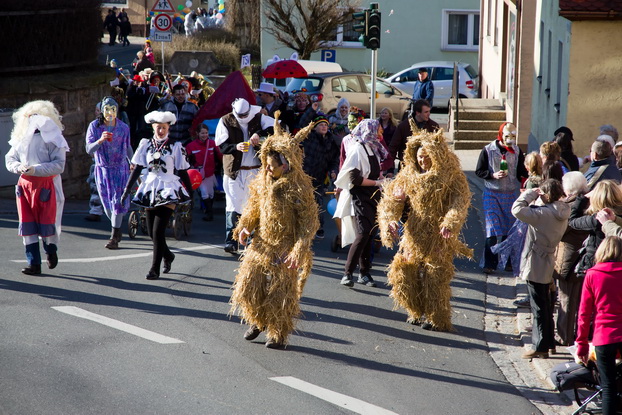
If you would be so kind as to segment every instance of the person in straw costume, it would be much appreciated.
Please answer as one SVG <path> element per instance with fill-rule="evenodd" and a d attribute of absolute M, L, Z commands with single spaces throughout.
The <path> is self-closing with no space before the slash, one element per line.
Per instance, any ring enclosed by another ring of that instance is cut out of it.
<path fill-rule="evenodd" d="M 378 220 L 383 245 L 390 248 L 399 239 L 399 249 L 388 269 L 388 282 L 392 286 L 391 295 L 397 307 L 406 308 L 409 323 L 420 325 L 426 330 L 446 331 L 452 330 L 450 301 L 451 293 L 450 283 L 454 275 L 453 256 L 472 257 L 472 251 L 458 237 L 467 216 L 471 195 L 467 181 L 456 155 L 450 151 L 445 142 L 442 130 L 432 133 L 417 129 L 411 122 L 414 135 L 409 138 L 405 151 L 403 167 L 393 181 L 386 185 L 378 209 Z M 398 231 L 402 219 L 403 235 L 399 237 Z"/>
<path fill-rule="evenodd" d="M 243 253 L 242 262 L 235 280 L 233 294 L 231 298 L 231 313 L 239 312 L 243 321 L 251 326 L 243 336 L 248 341 L 255 339 L 262 331 L 266 331 L 266 348 L 281 348 L 285 346 L 288 335 L 295 329 L 294 319 L 300 314 L 299 301 L 307 278 L 311 271 L 313 255 L 312 242 L 319 227 L 318 210 L 313 193 L 312 179 L 302 171 L 303 154 L 299 143 L 305 139 L 311 130 L 311 125 L 304 128 L 293 138 L 279 126 L 278 113 L 273 135 L 268 137 L 262 145 L 260 155 L 262 168 L 250 185 L 248 202 L 234 232 L 234 237 L 244 246 L 252 233 L 252 242 Z"/>

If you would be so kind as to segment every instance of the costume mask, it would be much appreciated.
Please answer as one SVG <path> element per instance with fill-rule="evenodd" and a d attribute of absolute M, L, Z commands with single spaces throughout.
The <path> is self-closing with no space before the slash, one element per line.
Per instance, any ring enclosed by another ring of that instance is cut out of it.
<path fill-rule="evenodd" d="M 117 106 L 111 105 L 105 105 L 103 108 L 103 113 L 104 117 L 107 122 L 113 122 L 114 120 L 117 116 Z"/>
<path fill-rule="evenodd" d="M 348 117 L 348 121 L 347 126 L 348 124 L 348 129 L 351 131 L 356 127 L 358 123 L 358 119 L 356 115 L 352 114 L 349 114 Z"/>
<path fill-rule="evenodd" d="M 507 147 L 512 147 L 516 142 L 516 128 L 513 124 L 509 123 L 504 126 L 503 131 L 503 144 Z"/>

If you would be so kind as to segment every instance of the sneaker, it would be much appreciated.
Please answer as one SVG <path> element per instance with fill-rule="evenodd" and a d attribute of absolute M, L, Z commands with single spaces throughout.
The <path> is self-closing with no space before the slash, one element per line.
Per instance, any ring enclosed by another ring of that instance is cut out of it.
<path fill-rule="evenodd" d="M 316 233 L 315 239 L 324 239 L 325 233 L 323 229 L 319 229 Z"/>
<path fill-rule="evenodd" d="M 265 347 L 268 348 L 275 349 L 279 349 L 284 348 L 284 343 L 282 342 L 277 341 L 273 339 L 269 339 L 265 344 Z"/>
<path fill-rule="evenodd" d="M 47 254 L 47 264 L 49 269 L 53 269 L 57 266 L 58 262 L 58 257 L 56 251 L 55 253 L 51 253 Z"/>
<path fill-rule="evenodd" d="M 235 254 L 237 250 L 236 246 L 233 244 L 228 244 L 224 247 L 224 251 L 228 253 Z"/>
<path fill-rule="evenodd" d="M 357 280 L 357 283 L 366 285 L 372 287 L 376 287 L 376 283 L 375 282 L 372 278 L 370 274 L 366 274 L 362 275 L 360 273 Z"/>
<path fill-rule="evenodd" d="M 540 352 L 533 350 L 532 350 L 525 353 L 521 356 L 524 359 L 528 359 L 539 358 L 546 359 L 550 356 L 548 352 Z"/>
<path fill-rule="evenodd" d="M 352 275 L 350 274 L 345 274 L 342 278 L 340 284 L 349 287 L 353 287 L 354 284 Z"/>
<path fill-rule="evenodd" d="M 515 300 L 513 303 L 515 306 L 520 307 L 530 307 L 530 302 L 529 297 L 523 297 L 525 298 Z"/>
<path fill-rule="evenodd" d="M 258 337 L 258 336 L 261 332 L 261 330 L 255 325 L 251 325 L 251 326 L 244 334 L 244 339 L 245 339 L 249 341 L 253 340 Z"/>

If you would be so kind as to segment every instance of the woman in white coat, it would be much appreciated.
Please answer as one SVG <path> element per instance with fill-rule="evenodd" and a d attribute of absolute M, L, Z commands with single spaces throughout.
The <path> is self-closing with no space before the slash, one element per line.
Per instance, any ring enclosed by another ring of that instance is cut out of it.
<path fill-rule="evenodd" d="M 347 155 L 337 178 L 335 184 L 341 191 L 334 217 L 342 219 L 342 230 L 341 239 L 343 247 L 352 244 L 349 251 L 341 284 L 350 287 L 354 285 L 352 274 L 359 264 L 359 274 L 357 282 L 374 288 L 376 284 L 370 274 L 372 234 L 376 221 L 377 204 L 380 199 L 380 189 L 383 178 L 380 165 L 382 161 L 388 157 L 388 153 L 380 141 L 381 136 L 379 120 L 363 120 L 352 131 L 350 145 L 346 150 Z"/>
<path fill-rule="evenodd" d="M 527 190 L 514 202 L 511 211 L 516 218 L 529 225 L 525 243 L 521 257 L 521 277 L 527 280 L 528 291 L 532 312 L 533 327 L 532 332 L 532 338 L 533 350 L 526 352 L 522 357 L 527 359 L 538 358 L 548 358 L 549 350 L 554 349 L 553 305 L 551 301 L 550 286 L 553 282 L 553 274 L 555 262 L 555 251 L 565 232 L 570 214 L 570 207 L 565 203 L 559 200 L 564 194 L 562 183 L 554 179 L 546 179 L 539 188 Z"/>

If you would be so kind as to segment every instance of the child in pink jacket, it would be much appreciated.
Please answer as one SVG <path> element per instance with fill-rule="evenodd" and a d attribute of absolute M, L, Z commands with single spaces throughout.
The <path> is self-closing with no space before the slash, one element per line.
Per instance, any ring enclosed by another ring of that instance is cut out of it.
<path fill-rule="evenodd" d="M 186 150 L 193 168 L 199 170 L 203 176 L 203 180 L 198 189 L 200 195 L 203 200 L 205 207 L 205 215 L 202 220 L 209 221 L 213 221 L 213 206 L 214 190 L 217 186 L 217 181 L 215 175 L 217 166 L 222 160 L 222 154 L 219 149 L 214 140 L 209 138 L 209 129 L 206 124 L 201 123 L 197 129 L 197 138 L 186 145 Z"/>

